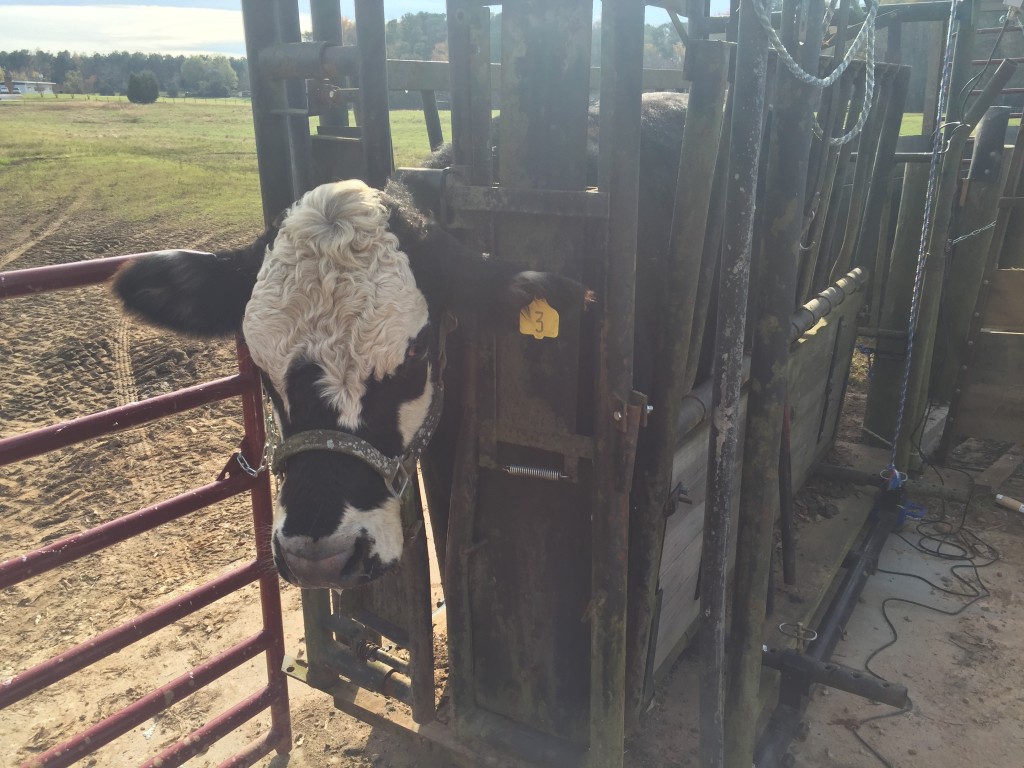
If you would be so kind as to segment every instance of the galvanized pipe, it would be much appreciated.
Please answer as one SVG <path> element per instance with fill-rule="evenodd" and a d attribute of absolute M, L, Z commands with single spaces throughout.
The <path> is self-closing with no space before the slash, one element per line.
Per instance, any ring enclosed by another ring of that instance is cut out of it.
<path fill-rule="evenodd" d="M 737 470 L 744 339 L 757 180 L 761 146 L 769 40 L 755 15 L 752 0 L 741 0 L 740 5 L 730 145 L 731 156 L 727 179 L 725 220 L 731 223 L 725 230 L 719 291 L 714 380 L 714 415 L 712 419 L 703 546 L 703 573 L 701 581 L 700 674 L 700 755 L 703 768 L 722 768 L 725 758 L 725 629 L 729 534 L 733 476 Z"/>
<path fill-rule="evenodd" d="M 729 768 L 747 768 L 752 764 L 760 705 L 761 647 L 775 526 L 780 500 L 778 482 L 784 407 L 787 401 L 790 335 L 784 321 L 791 315 L 797 283 L 814 114 L 821 100 L 821 88 L 798 81 L 780 59 L 776 67 L 771 140 L 769 144 L 763 220 L 759 252 L 761 262 L 754 306 L 750 390 L 748 395 L 744 457 L 742 466 L 728 674 L 725 766 Z M 824 0 L 784 0 L 781 37 L 800 58 L 804 71 L 816 71 L 821 27 L 809 24 L 800 57 L 798 18 L 802 11 L 815 20 L 823 15 Z"/>
<path fill-rule="evenodd" d="M 593 495 L 591 586 L 594 609 L 590 624 L 590 702 L 588 768 L 619 768 L 622 764 L 625 706 L 630 497 L 640 409 L 633 392 L 634 327 L 639 181 L 640 125 L 644 36 L 644 5 L 640 3 L 619 0 L 602 4 L 602 62 L 600 128 L 599 187 L 609 195 L 609 211 L 605 244 L 604 306 L 600 321 L 597 369 L 594 473 L 600 479 Z"/>
<path fill-rule="evenodd" d="M 641 474 L 634 484 L 634 508 L 630 525 L 629 624 L 630 666 L 627 670 L 627 700 L 630 721 L 639 721 L 652 630 L 665 524 L 664 509 L 669 496 L 677 426 L 683 397 L 693 385 L 681 372 L 689 369 L 689 356 L 699 356 L 700 345 L 691 342 L 699 281 L 693 279 L 705 257 L 703 246 L 711 198 L 709 186 L 690 183 L 692 179 L 713 178 L 721 135 L 730 53 L 727 43 L 693 40 L 688 47 L 686 67 L 691 86 L 679 162 L 669 249 L 670 272 L 664 278 L 665 313 L 653 358 L 661 364 L 656 368 L 650 397 L 655 409 L 641 444 L 638 470 Z"/>

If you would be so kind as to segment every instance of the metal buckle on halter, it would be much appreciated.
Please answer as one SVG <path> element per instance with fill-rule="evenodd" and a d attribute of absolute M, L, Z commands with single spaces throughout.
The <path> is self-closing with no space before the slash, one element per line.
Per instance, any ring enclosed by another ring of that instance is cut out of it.
<path fill-rule="evenodd" d="M 386 479 L 386 483 L 390 492 L 397 498 L 401 499 L 407 489 L 411 479 L 410 474 L 402 460 L 396 460 L 394 469 Z M 396 480 L 401 482 L 400 487 L 396 486 Z"/>

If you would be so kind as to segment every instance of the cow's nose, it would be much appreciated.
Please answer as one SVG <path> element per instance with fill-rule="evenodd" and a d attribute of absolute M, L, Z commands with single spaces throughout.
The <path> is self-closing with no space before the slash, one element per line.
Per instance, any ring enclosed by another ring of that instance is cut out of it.
<path fill-rule="evenodd" d="M 293 584 L 307 588 L 326 588 L 344 586 L 343 572 L 350 569 L 350 561 L 356 558 L 353 547 L 341 551 L 324 549 L 306 537 L 282 537 L 274 534 L 274 556 L 276 567 L 283 578 Z"/>

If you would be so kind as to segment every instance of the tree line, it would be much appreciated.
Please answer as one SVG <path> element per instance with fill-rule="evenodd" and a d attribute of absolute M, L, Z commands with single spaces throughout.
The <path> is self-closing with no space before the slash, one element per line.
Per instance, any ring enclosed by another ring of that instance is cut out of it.
<path fill-rule="evenodd" d="M 163 55 L 124 51 L 101 54 L 81 54 L 64 50 L 56 53 L 24 50 L 0 51 L 0 68 L 14 79 L 55 82 L 58 90 L 68 93 L 126 94 L 133 74 L 144 80 L 148 90 L 154 81 L 159 91 L 171 96 L 185 95 L 207 97 L 224 97 L 249 90 L 248 65 L 245 57 Z M 386 24 L 387 54 L 389 58 L 444 61 L 448 59 L 446 14 L 421 12 L 407 14 Z M 683 50 L 672 24 L 645 25 L 644 66 L 655 68 L 679 68 Z M 492 61 L 500 61 L 501 51 L 500 43 L 501 13 L 492 16 Z M 342 18 L 342 33 L 345 44 L 354 44 L 358 35 L 351 19 Z M 595 22 L 593 32 L 593 54 L 595 65 L 600 54 L 600 22 Z"/>
<path fill-rule="evenodd" d="M 131 76 L 147 74 L 157 83 L 160 90 L 171 96 L 188 95 L 207 97 L 224 97 L 249 89 L 247 59 L 221 56 L 175 56 L 124 51 L 101 54 L 78 54 L 66 50 L 55 53 L 24 50 L 0 51 L 0 68 L 13 79 L 43 81 L 56 83 L 57 89 L 66 93 L 93 93 L 103 95 L 126 94 Z"/>

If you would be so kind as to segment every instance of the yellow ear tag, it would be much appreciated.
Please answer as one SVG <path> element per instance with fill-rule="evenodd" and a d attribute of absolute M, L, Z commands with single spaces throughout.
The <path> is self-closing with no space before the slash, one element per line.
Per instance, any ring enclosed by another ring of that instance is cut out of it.
<path fill-rule="evenodd" d="M 559 313 L 549 305 L 545 299 L 535 299 L 529 306 L 523 309 L 520 315 L 520 334 L 532 336 L 536 339 L 555 338 L 559 335 Z"/>

